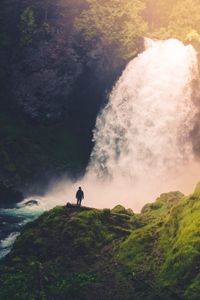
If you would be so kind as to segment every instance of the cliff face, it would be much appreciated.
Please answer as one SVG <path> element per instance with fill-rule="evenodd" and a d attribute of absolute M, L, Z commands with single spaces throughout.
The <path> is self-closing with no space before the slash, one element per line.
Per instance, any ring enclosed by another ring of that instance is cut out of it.
<path fill-rule="evenodd" d="M 34 185 L 43 186 L 53 177 L 57 177 L 67 173 L 72 176 L 77 176 L 83 172 L 88 161 L 92 145 L 91 139 L 96 117 L 101 107 L 106 101 L 107 95 L 124 66 L 125 61 L 116 57 L 113 50 L 99 40 L 86 41 L 82 35 L 76 29 L 74 23 L 75 18 L 79 16 L 85 5 L 85 1 L 78 0 L 74 1 L 66 1 L 60 0 L 56 1 L 46 0 L 41 1 L 25 0 L 4 1 L 0 2 L 0 59 L 1 63 L 0 78 L 1 89 L 0 94 L 1 101 L 0 124 L 0 162 L 1 166 L 0 179 L 3 185 L 16 187 L 26 191 L 32 186 L 34 191 Z"/>
<path fill-rule="evenodd" d="M 84 1 L 56 1 L 32 1 L 32 0 L 20 1 L 16 0 L 11 2 L 5 1 L 1 2 L 1 16 L 2 26 L 1 31 L 4 39 L 1 42 L 1 56 L 5 73 L 1 75 L 7 83 L 7 92 L 15 103 L 28 115 L 33 118 L 46 119 L 48 120 L 60 118 L 67 113 L 70 115 L 69 109 L 75 109 L 84 113 L 83 108 L 89 104 L 94 105 L 98 109 L 105 91 L 112 83 L 123 62 L 117 63 L 112 55 L 109 55 L 109 49 L 103 44 L 100 45 L 97 41 L 89 43 L 85 41 L 81 34 L 77 32 L 74 26 L 74 20 L 82 12 L 84 5 Z M 100 91 L 95 93 L 94 83 L 98 91 L 97 77 Z M 73 88 L 78 89 L 80 83 L 82 89 L 76 93 Z M 83 77 L 87 77 L 83 83 Z M 93 99 L 87 99 L 92 95 Z M 91 111 L 94 112 L 91 106 Z"/>
<path fill-rule="evenodd" d="M 11 253 L 1 265 L 0 280 L 1 286 L 0 295 L 1 299 L 82 299 L 147 299 L 184 299 L 191 300 L 199 298 L 199 244 L 200 200 L 198 196 L 198 186 L 195 193 L 189 197 L 185 197 L 179 192 L 164 194 L 153 203 L 145 206 L 141 214 L 136 215 L 131 211 L 119 206 L 112 210 L 99 210 L 86 208 L 66 207 L 58 207 L 44 214 L 36 221 L 27 225 L 18 239 Z"/>

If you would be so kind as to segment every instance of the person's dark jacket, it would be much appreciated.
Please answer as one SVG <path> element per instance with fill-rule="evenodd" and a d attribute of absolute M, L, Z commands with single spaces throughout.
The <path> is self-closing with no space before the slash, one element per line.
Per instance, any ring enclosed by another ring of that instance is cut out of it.
<path fill-rule="evenodd" d="M 78 190 L 76 194 L 76 199 L 81 200 L 84 198 L 84 194 L 82 190 Z"/>

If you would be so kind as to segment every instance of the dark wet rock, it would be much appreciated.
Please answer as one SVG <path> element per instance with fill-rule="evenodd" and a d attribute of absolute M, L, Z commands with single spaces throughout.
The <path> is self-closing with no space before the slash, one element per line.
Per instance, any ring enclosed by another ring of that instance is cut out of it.
<path fill-rule="evenodd" d="M 37 200 L 30 200 L 26 202 L 25 203 L 26 206 L 30 206 L 39 205 L 39 204 Z"/>

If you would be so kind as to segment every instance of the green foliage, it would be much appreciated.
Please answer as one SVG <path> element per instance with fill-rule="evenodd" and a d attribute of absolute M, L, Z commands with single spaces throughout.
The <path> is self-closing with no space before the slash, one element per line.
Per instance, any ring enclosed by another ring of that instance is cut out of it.
<path fill-rule="evenodd" d="M 122 205 L 119 205 L 115 206 L 112 210 L 112 212 L 117 213 L 124 213 L 125 215 L 126 211 L 125 207 L 121 206 Z"/>
<path fill-rule="evenodd" d="M 143 19 L 142 20 L 141 14 L 145 7 L 144 1 L 138 0 L 133 1 L 127 0 L 114 1 L 96 0 L 86 0 L 87 5 L 88 8 L 82 12 L 82 14 L 76 20 L 76 26 L 77 30 L 83 33 L 86 39 L 90 40 L 96 38 L 101 40 L 102 44 L 113 45 L 117 45 L 119 48 L 119 52 L 122 56 L 129 57 L 134 56 L 137 52 L 137 46 L 138 38 L 145 34 L 147 29 L 147 25 Z"/>
<path fill-rule="evenodd" d="M 199 184 L 192 196 L 185 197 L 179 192 L 163 194 L 152 204 L 146 205 L 141 214 L 130 215 L 126 214 L 127 210 L 120 205 L 115 208 L 118 212 L 107 210 L 99 210 L 75 207 L 57 207 L 41 216 L 38 220 L 28 224 L 18 239 L 10 256 L 0 267 L 0 283 L 2 287 L 0 294 L 1 299 L 39 299 L 90 299 L 96 299 L 97 295 L 104 299 L 130 300 L 133 293 L 136 300 L 142 299 L 146 300 L 175 299 L 197 300 L 199 296 L 199 281 L 200 275 L 199 271 L 200 243 L 199 229 L 200 223 L 200 203 L 197 193 L 199 189 Z M 109 285 L 109 289 L 105 288 Z"/>
<path fill-rule="evenodd" d="M 103 209 L 101 216 L 101 218 L 103 222 L 108 220 L 110 218 L 111 214 L 111 213 L 110 209 Z"/>
<path fill-rule="evenodd" d="M 195 197 L 198 199 L 200 199 L 200 182 L 199 182 L 196 187 L 193 195 Z"/>
<path fill-rule="evenodd" d="M 198 299 L 199 270 L 200 244 L 199 230 L 200 218 L 200 203 L 194 192 L 193 196 L 180 198 L 181 194 L 177 193 L 162 194 L 155 203 L 155 205 L 162 202 L 163 204 L 155 209 L 154 204 L 146 205 L 141 216 L 144 220 L 142 227 L 136 230 L 121 244 L 118 256 L 120 262 L 126 265 L 130 272 L 135 272 L 138 282 L 142 282 L 144 278 L 149 285 L 153 286 L 154 294 L 156 290 L 160 295 L 167 296 L 171 299 L 175 299 L 179 297 L 183 299 Z M 168 200 L 173 198 L 173 194 L 178 198 L 173 202 Z M 195 191 L 198 191 L 198 185 L 197 187 Z"/>
<path fill-rule="evenodd" d="M 169 26 L 169 32 L 173 33 L 174 32 L 178 38 L 182 40 L 187 42 L 188 41 L 188 37 L 192 38 L 192 33 L 195 29 L 196 33 L 196 35 L 195 35 L 193 34 L 194 39 L 196 39 L 196 36 L 198 37 L 198 33 L 200 25 L 199 13 L 198 12 L 200 8 L 200 4 L 198 0 L 187 0 L 181 1 L 179 0 L 173 8 L 170 18 L 168 28 Z"/>
<path fill-rule="evenodd" d="M 153 21 L 152 19 L 153 25 L 153 29 L 150 35 L 159 38 L 164 39 L 173 37 L 181 40 L 186 43 L 192 43 L 199 51 L 200 47 L 200 33 L 199 29 L 200 27 L 200 23 L 199 14 L 200 4 L 198 0 L 181 0 L 169 1 L 157 0 L 155 7 L 155 13 Z"/>
<path fill-rule="evenodd" d="M 95 39 L 101 41 L 102 46 L 106 45 L 112 48 L 118 47 L 118 54 L 122 57 L 129 58 L 137 53 L 139 45 L 138 38 L 148 35 L 150 37 L 165 39 L 173 37 L 181 40 L 186 43 L 191 43 L 198 49 L 200 49 L 200 34 L 199 30 L 200 26 L 199 14 L 200 4 L 198 0 L 168 0 L 170 1 L 160 0 L 155 1 L 147 0 L 141 0 L 133 1 L 129 0 L 123 1 L 85 0 L 86 5 L 81 14 L 76 17 L 75 24 L 76 30 L 82 33 L 86 40 L 91 40 Z"/>
<path fill-rule="evenodd" d="M 122 214 L 123 214 L 127 215 L 132 216 L 134 215 L 133 210 L 129 208 L 130 209 L 124 209 L 126 208 L 120 205 L 116 205 L 118 206 L 115 206 L 112 210 L 113 213 Z"/>
<path fill-rule="evenodd" d="M 200 275 L 198 274 L 195 279 L 189 286 L 186 292 L 185 293 L 185 298 L 188 299 L 198 300 L 199 299 L 200 289 Z"/>
<path fill-rule="evenodd" d="M 94 292 L 99 286 L 101 290 L 104 283 L 105 271 L 105 265 L 112 262 L 112 258 L 113 246 L 117 244 L 121 238 L 121 233 L 119 229 L 123 230 L 126 223 L 123 216 L 116 218 L 108 209 L 103 211 L 80 208 L 75 208 L 57 207 L 52 210 L 44 214 L 37 220 L 32 223 L 28 224 L 17 240 L 16 245 L 12 253 L 8 266 L 0 266 L 0 283 L 2 287 L 0 294 L 1 299 L 17 300 L 30 299 L 92 299 L 87 297 L 92 289 Z M 14 293 L 17 287 L 18 293 Z M 118 226 L 118 231 L 115 230 Z"/>
<path fill-rule="evenodd" d="M 170 217 L 167 221 L 161 235 L 161 245 L 164 249 L 166 258 L 162 268 L 161 269 L 161 275 L 162 285 L 175 286 L 180 289 L 180 294 L 183 286 L 187 286 L 193 279 L 193 285 L 198 275 L 198 267 L 200 239 L 198 232 L 199 231 L 200 217 L 200 205 L 199 201 L 193 196 L 187 198 L 181 203 L 174 207 L 171 212 Z M 186 293 L 187 295 L 187 288 Z M 195 300 L 195 293 L 194 298 Z"/>
<path fill-rule="evenodd" d="M 27 46 L 31 44 L 33 40 L 33 35 L 36 28 L 36 23 L 33 10 L 31 7 L 27 7 L 22 13 L 20 19 L 20 23 L 21 39 L 21 43 L 23 46 Z"/>

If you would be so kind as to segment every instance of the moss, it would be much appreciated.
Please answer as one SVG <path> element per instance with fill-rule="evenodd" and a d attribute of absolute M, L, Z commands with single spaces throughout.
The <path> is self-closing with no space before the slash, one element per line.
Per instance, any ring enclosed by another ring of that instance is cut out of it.
<path fill-rule="evenodd" d="M 180 193 L 182 192 L 176 191 L 175 192 L 165 193 L 161 194 L 159 198 L 158 197 L 156 201 L 157 205 L 159 203 L 163 203 L 174 204 L 179 201 L 184 197 L 184 194 Z"/>
<path fill-rule="evenodd" d="M 131 216 L 135 215 L 134 214 L 133 210 L 131 208 L 127 208 L 129 209 L 126 209 L 127 214 Z"/>
<path fill-rule="evenodd" d="M 34 15 L 34 11 L 31 7 L 27 7 L 22 13 L 20 17 L 20 26 L 21 38 L 21 42 L 22 46 L 27 46 L 31 44 L 32 43 L 33 35 L 34 31 L 36 27 L 36 24 Z"/>
<path fill-rule="evenodd" d="M 185 292 L 185 294 L 184 295 L 186 299 L 190 299 L 197 300 L 199 299 L 200 289 L 200 274 L 198 274 L 193 280 Z"/>
<path fill-rule="evenodd" d="M 199 182 L 196 187 L 195 190 L 194 194 L 192 195 L 195 197 L 199 199 L 200 197 L 200 182 Z"/>
<path fill-rule="evenodd" d="M 129 215 L 132 216 L 130 215 L 134 215 L 133 210 L 129 208 L 130 209 L 127 209 L 121 205 L 119 205 L 115 206 L 112 210 L 113 213 L 116 213 Z"/>
<path fill-rule="evenodd" d="M 0 293 L 1 299 L 76 299 L 107 299 L 130 300 L 134 296 L 135 300 L 176 299 L 196 300 L 199 296 L 200 260 L 200 236 L 199 232 L 200 220 L 200 204 L 195 193 L 188 197 L 184 197 L 178 192 L 161 195 L 154 204 L 146 205 L 141 214 L 129 215 L 123 207 L 119 206 L 113 210 L 102 210 L 72 207 L 57 207 L 43 215 L 37 220 L 27 225 L 22 234 L 17 240 L 11 253 L 0 267 L 0 282 L 2 286 Z M 13 297 L 17 287 L 18 293 Z"/>
<path fill-rule="evenodd" d="M 141 212 L 143 213 L 147 213 L 151 211 L 151 210 L 155 210 L 159 209 L 164 205 L 161 203 L 153 203 L 151 204 L 147 204 L 143 207 Z"/>

